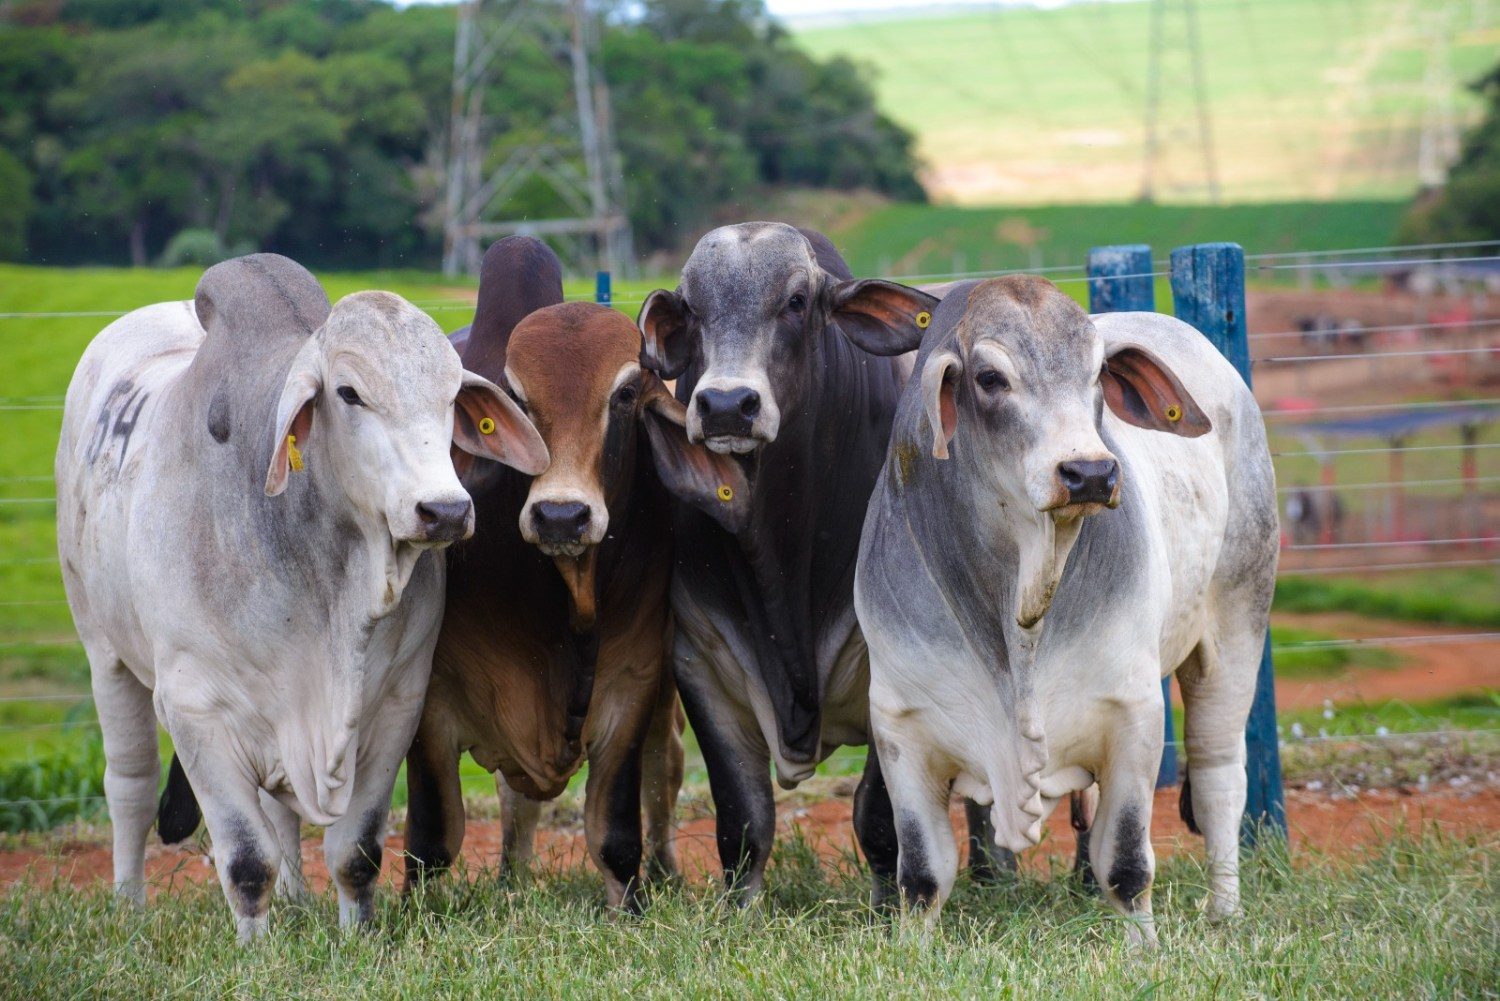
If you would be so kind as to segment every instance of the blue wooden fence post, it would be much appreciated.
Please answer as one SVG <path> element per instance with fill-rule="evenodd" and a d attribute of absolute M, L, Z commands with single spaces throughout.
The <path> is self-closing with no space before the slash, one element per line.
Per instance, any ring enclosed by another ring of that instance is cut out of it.
<path fill-rule="evenodd" d="M 606 270 L 596 271 L 596 288 L 595 299 L 596 303 L 607 306 L 611 305 L 612 301 L 611 290 L 611 273 Z"/>
<path fill-rule="evenodd" d="M 1171 283 L 1176 316 L 1196 327 L 1229 359 L 1249 386 L 1251 373 L 1245 310 L 1244 255 L 1241 246 L 1231 243 L 1208 243 L 1176 248 L 1171 255 Z M 1248 793 L 1241 840 L 1252 845 L 1261 829 L 1286 834 L 1285 809 L 1276 719 L 1271 644 L 1268 633 L 1261 659 L 1254 700 L 1246 730 Z"/>
<path fill-rule="evenodd" d="M 1089 251 L 1087 265 L 1089 280 L 1089 309 L 1091 313 L 1126 311 L 1155 311 L 1155 280 L 1152 274 L 1151 248 L 1147 245 L 1123 245 L 1094 248 Z M 1178 780 L 1178 761 L 1171 701 L 1171 676 L 1162 680 L 1164 708 L 1164 745 L 1156 784 L 1158 788 L 1176 784 Z"/>

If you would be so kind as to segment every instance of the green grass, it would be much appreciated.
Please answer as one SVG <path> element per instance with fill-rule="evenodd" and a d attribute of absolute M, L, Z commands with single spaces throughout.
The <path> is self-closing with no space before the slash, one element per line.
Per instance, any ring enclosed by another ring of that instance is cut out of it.
<path fill-rule="evenodd" d="M 783 838 L 770 866 L 764 900 L 748 910 L 725 909 L 710 888 L 667 891 L 638 919 L 601 913 L 602 885 L 592 871 L 576 871 L 520 888 L 502 888 L 483 876 L 474 884 L 435 892 L 407 907 L 383 892 L 374 929 L 352 937 L 338 933 L 327 895 L 305 908 L 273 907 L 269 939 L 244 949 L 235 945 L 226 906 L 217 886 L 178 887 L 141 912 L 113 904 L 104 891 L 14 892 L 0 904 L 0 977 L 10 996 L 215 997 L 564 997 L 695 998 L 1060 996 L 1085 998 L 1312 997 L 1474 997 L 1492 994 L 1500 976 L 1500 853 L 1492 839 L 1461 840 L 1401 831 L 1358 864 L 1265 848 L 1246 859 L 1243 918 L 1213 925 L 1201 913 L 1207 877 L 1201 860 L 1177 855 L 1160 866 L 1153 895 L 1163 949 L 1154 955 L 1127 954 L 1119 919 L 1076 889 L 1061 867 L 998 889 L 961 884 L 933 932 L 887 924 L 865 908 L 866 878 L 850 861 L 829 873 L 796 838 Z"/>
<path fill-rule="evenodd" d="M 1372 617 L 1473 627 L 1500 627 L 1500 578 L 1494 568 L 1472 567 L 1358 577 L 1328 576 L 1284 576 L 1278 579 L 1273 610 L 1292 612 L 1350 612 Z"/>
<path fill-rule="evenodd" d="M 1399 666 L 1403 658 L 1391 650 L 1374 647 L 1305 647 L 1300 644 L 1319 643 L 1339 639 L 1328 634 L 1293 627 L 1271 626 L 1272 644 L 1277 648 L 1274 653 L 1275 674 L 1278 678 L 1297 679 L 1333 677 L 1353 667 L 1370 667 L 1383 668 Z"/>
<path fill-rule="evenodd" d="M 795 31 L 797 40 L 815 56 L 845 55 L 871 68 L 880 107 L 916 134 L 929 186 L 940 199 L 972 204 L 1123 201 L 1141 193 L 1151 8 L 1149 3 L 1079 3 L 1055 9 L 1019 5 L 942 13 L 860 17 Z M 1196 6 L 1219 177 L 1227 201 L 1404 198 L 1414 191 L 1432 33 L 1447 35 L 1455 83 L 1450 104 L 1460 124 L 1476 119 L 1480 100 L 1458 86 L 1494 65 L 1500 11 L 1451 0 L 1263 0 L 1257 3 L 1214 0 Z M 1156 192 L 1159 201 L 1208 200 L 1181 6 L 1165 25 L 1161 112 L 1163 149 Z"/>

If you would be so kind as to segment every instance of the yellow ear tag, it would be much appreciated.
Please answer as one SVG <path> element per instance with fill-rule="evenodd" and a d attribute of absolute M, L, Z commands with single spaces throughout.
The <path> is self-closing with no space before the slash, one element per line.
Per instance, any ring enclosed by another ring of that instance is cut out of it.
<path fill-rule="evenodd" d="M 1166 407 L 1165 412 L 1165 416 L 1168 421 L 1174 423 L 1179 422 L 1183 416 L 1181 408 L 1175 404 L 1171 404 Z"/>
<path fill-rule="evenodd" d="M 489 417 L 482 417 L 478 424 L 479 431 L 485 435 L 491 435 L 495 430 L 496 425 L 493 419 Z"/>
<path fill-rule="evenodd" d="M 292 471 L 299 472 L 304 470 L 304 461 L 300 452 L 296 446 L 296 436 L 289 433 L 287 437 L 288 457 Z"/>
<path fill-rule="evenodd" d="M 931 314 L 927 311 L 919 311 L 914 318 L 917 328 L 925 330 L 930 325 L 931 319 Z"/>
<path fill-rule="evenodd" d="M 728 503 L 734 499 L 734 491 L 729 485 L 725 484 L 720 486 L 717 491 L 718 499 L 722 502 Z"/>

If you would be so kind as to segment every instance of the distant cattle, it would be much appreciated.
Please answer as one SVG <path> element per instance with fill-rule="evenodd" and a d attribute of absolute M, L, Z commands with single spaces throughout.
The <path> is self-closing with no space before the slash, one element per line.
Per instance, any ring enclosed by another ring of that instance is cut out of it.
<path fill-rule="evenodd" d="M 871 659 L 871 722 L 893 804 L 900 847 L 898 882 L 907 904 L 936 912 L 951 890 L 958 856 L 947 813 L 950 789 L 988 806 L 999 845 L 1016 852 L 1039 841 L 1043 819 L 1063 797 L 1098 783 L 1099 799 L 1088 850 L 1108 900 L 1129 917 L 1133 941 L 1155 943 L 1150 891 L 1155 866 L 1149 837 L 1154 783 L 1162 747 L 1162 675 L 1177 673 L 1186 709 L 1187 774 L 1182 815 L 1208 839 L 1210 914 L 1225 915 L 1238 908 L 1238 840 L 1246 793 L 1244 731 L 1267 627 L 1278 543 L 1273 472 L 1259 411 L 1246 384 L 1204 337 L 1178 320 L 1154 314 L 1122 313 L 1091 317 L 1042 278 L 1012 277 L 960 285 L 937 308 L 896 417 L 889 452 L 864 525 L 855 598 Z M 917 340 L 852 332 L 865 349 L 888 353 L 909 350 Z"/>
<path fill-rule="evenodd" d="M 475 537 L 450 551 L 446 612 L 426 708 L 408 762 L 407 884 L 454 861 L 463 842 L 464 814 L 458 768 L 463 751 L 502 777 L 504 867 L 531 859 L 540 802 L 559 794 L 587 756 L 585 832 L 590 855 L 604 875 L 610 905 L 634 907 L 641 879 L 643 787 L 650 868 L 659 875 L 675 871 L 671 824 L 682 773 L 681 719 L 667 661 L 672 544 L 668 487 L 730 521 L 740 502 L 719 499 L 719 491 L 743 495 L 743 478 L 733 462 L 687 442 L 682 409 L 655 374 L 640 367 L 641 334 L 625 315 L 595 304 L 563 303 L 560 268 L 550 249 L 532 238 L 512 237 L 491 247 L 484 258 L 478 307 L 472 326 L 456 335 L 466 365 L 505 385 L 535 422 L 553 455 L 550 468 L 535 480 L 481 461 L 464 473 L 478 509 Z"/>
<path fill-rule="evenodd" d="M 59 552 L 69 603 L 89 660 L 106 757 L 105 792 L 114 829 L 115 883 L 123 896 L 144 902 L 143 854 L 160 778 L 156 722 L 164 724 L 179 756 L 167 805 L 176 827 L 192 830 L 200 803 L 211 835 L 216 866 L 242 941 L 265 931 L 270 890 L 302 891 L 299 822 L 328 825 L 324 853 L 338 894 L 341 925 L 370 919 L 393 781 L 417 723 L 442 609 L 443 564 L 433 550 L 470 534 L 473 508 L 455 473 L 449 446 L 535 473 L 547 467 L 547 451 L 529 421 L 500 389 L 466 370 L 433 321 L 399 297 L 382 291 L 353 294 L 332 307 L 312 276 L 285 257 L 255 255 L 216 265 L 204 274 L 193 301 L 146 306 L 110 324 L 83 353 L 67 395 L 56 465 Z"/>
<path fill-rule="evenodd" d="M 677 558 L 672 588 L 676 680 L 707 766 L 717 813 L 718 848 L 727 883 L 743 898 L 758 890 L 773 841 L 775 812 L 769 764 L 787 789 L 810 777 L 819 761 L 843 744 L 866 744 L 868 731 L 867 658 L 851 601 L 859 526 L 881 462 L 906 367 L 897 359 L 870 356 L 853 345 L 839 330 L 917 340 L 938 300 L 890 281 L 855 280 L 831 243 L 820 234 L 777 223 L 751 223 L 715 229 L 700 241 L 685 265 L 678 289 L 651 292 L 639 314 L 648 365 L 664 378 L 677 378 L 677 397 L 687 406 L 687 436 L 735 463 L 747 485 L 732 494 L 745 513 L 738 527 L 685 505 L 675 519 Z M 896 841 L 876 755 L 871 754 L 855 803 L 855 829 L 875 873 L 878 898 L 894 878 Z"/>

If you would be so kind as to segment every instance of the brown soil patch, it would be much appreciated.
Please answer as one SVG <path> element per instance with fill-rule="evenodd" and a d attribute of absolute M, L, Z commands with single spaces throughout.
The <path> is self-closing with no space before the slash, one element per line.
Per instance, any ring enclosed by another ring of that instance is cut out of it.
<path fill-rule="evenodd" d="M 1304 790 L 1288 789 L 1288 812 L 1293 848 L 1356 857 L 1404 826 L 1410 829 L 1434 827 L 1453 837 L 1494 837 L 1500 830 L 1500 786 L 1489 785 L 1415 793 L 1407 790 L 1370 790 L 1356 797 L 1340 797 Z M 0 852 L 0 887 L 70 885 L 84 887 L 111 879 L 110 849 L 98 842 L 60 841 L 44 848 Z M 790 797 L 778 807 L 783 836 L 795 827 L 826 862 L 833 863 L 853 853 L 852 801 L 847 794 L 808 801 Z M 170 847 L 154 844 L 148 850 L 147 870 L 153 896 L 187 883 L 213 882 L 217 874 L 201 847 Z M 678 849 L 684 874 L 695 884 L 707 884 L 718 871 L 712 817 L 687 820 L 679 828 Z M 1177 815 L 1177 789 L 1157 791 L 1151 837 L 1158 856 L 1201 851 L 1201 840 L 1189 834 Z M 538 857 L 544 870 L 557 870 L 587 864 L 582 832 L 575 829 L 548 829 L 539 834 Z M 500 846 L 500 824 L 494 820 L 471 822 L 462 855 L 464 865 L 476 879 L 495 868 Z M 1042 843 L 1025 857 L 1024 864 L 1038 869 L 1052 859 L 1072 857 L 1074 840 L 1065 806 L 1050 817 Z M 320 892 L 327 887 L 327 873 L 321 858 L 320 838 L 305 839 L 302 850 L 310 884 Z M 391 887 L 399 886 L 402 838 L 394 833 L 388 838 L 383 881 Z M 961 810 L 953 810 L 955 835 L 962 830 Z"/>

